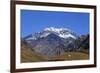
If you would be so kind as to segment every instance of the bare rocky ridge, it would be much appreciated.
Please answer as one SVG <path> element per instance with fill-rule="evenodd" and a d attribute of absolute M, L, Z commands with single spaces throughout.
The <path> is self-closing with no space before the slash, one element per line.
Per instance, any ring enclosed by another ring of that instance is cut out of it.
<path fill-rule="evenodd" d="M 42 31 L 41 32 L 32 34 L 24 38 L 23 38 L 26 43 L 27 41 L 28 46 L 32 48 L 30 49 L 32 49 L 37 53 L 41 53 L 39 54 L 46 55 L 48 57 L 54 57 L 64 54 L 66 52 L 76 52 L 80 51 L 82 52 L 89 53 L 89 34 L 86 34 L 82 36 L 80 36 L 68 29 L 62 28 L 57 28 L 49 27 L 51 28 L 47 28 Z"/>

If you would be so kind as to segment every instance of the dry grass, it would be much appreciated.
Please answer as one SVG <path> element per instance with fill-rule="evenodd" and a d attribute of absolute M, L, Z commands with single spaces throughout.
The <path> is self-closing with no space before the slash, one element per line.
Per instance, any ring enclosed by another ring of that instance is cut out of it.
<path fill-rule="evenodd" d="M 47 58 L 36 53 L 35 53 L 30 49 L 26 48 L 22 48 L 21 51 L 21 62 L 37 62 L 46 60 Z"/>
<path fill-rule="evenodd" d="M 89 55 L 85 53 L 79 52 L 67 52 L 59 56 L 51 58 L 53 59 L 51 60 L 84 60 L 89 59 Z"/>
<path fill-rule="evenodd" d="M 21 50 L 21 62 L 37 62 L 50 61 L 62 61 L 67 60 L 65 61 L 70 60 L 84 60 L 89 59 L 89 55 L 87 53 L 79 52 L 67 52 L 61 55 L 54 57 L 50 58 L 46 56 L 36 53 L 30 49 L 25 47 L 22 47 Z"/>

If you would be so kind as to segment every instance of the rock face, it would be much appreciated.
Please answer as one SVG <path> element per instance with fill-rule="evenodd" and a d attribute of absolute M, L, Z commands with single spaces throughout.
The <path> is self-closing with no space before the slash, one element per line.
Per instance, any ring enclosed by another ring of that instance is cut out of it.
<path fill-rule="evenodd" d="M 89 43 L 89 37 L 87 38 L 87 35 L 81 36 L 79 36 L 75 33 L 68 29 L 62 28 L 55 28 L 51 27 L 49 28 L 44 29 L 42 32 L 32 34 L 24 38 L 23 38 L 34 51 L 41 54 L 45 55 L 49 57 L 52 57 L 60 55 L 64 53 L 64 52 L 75 51 L 81 51 L 79 50 L 83 49 L 83 43 L 86 48 L 86 44 L 87 45 L 89 46 L 88 42 Z M 86 41 L 83 40 L 85 40 L 86 38 Z M 84 43 L 86 43 L 87 41 L 87 44 Z M 87 48 L 88 50 L 88 47 Z"/>

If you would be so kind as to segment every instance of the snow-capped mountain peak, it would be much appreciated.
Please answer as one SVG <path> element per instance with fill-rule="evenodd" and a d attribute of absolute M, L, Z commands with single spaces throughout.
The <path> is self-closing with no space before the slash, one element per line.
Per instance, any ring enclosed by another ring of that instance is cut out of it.
<path fill-rule="evenodd" d="M 43 31 L 32 34 L 30 38 L 27 38 L 27 40 L 37 40 L 39 38 L 44 38 L 53 33 L 54 34 L 55 34 L 61 38 L 62 38 L 66 39 L 70 37 L 74 39 L 78 38 L 77 37 L 77 35 L 72 31 L 66 28 L 61 28 L 49 27 L 50 28 L 45 28 Z"/>
<path fill-rule="evenodd" d="M 66 28 L 60 28 L 48 27 L 50 28 L 45 28 L 44 31 L 48 33 L 44 35 L 47 35 L 48 34 L 49 36 L 48 31 L 50 33 L 54 33 L 58 35 L 59 37 L 66 38 L 71 37 L 75 39 L 76 39 L 76 35 L 74 34 L 75 33 L 70 30 Z"/>
<path fill-rule="evenodd" d="M 48 27 L 50 28 L 45 28 L 44 31 L 50 31 L 59 33 L 60 32 L 65 30 L 69 30 L 65 28 L 60 28 Z"/>

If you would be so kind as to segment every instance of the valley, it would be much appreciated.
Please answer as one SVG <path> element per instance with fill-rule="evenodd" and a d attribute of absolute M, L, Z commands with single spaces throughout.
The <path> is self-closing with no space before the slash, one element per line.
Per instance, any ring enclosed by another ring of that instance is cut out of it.
<path fill-rule="evenodd" d="M 43 31 L 32 34 L 27 36 L 23 38 L 21 38 L 21 60 L 22 64 L 24 62 L 38 62 L 53 61 L 62 61 L 77 60 L 85 60 L 89 59 L 89 34 L 79 35 L 72 31 L 68 29 L 62 28 L 57 28 L 52 27 L 48 28 L 45 28 Z"/>

